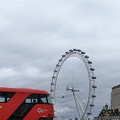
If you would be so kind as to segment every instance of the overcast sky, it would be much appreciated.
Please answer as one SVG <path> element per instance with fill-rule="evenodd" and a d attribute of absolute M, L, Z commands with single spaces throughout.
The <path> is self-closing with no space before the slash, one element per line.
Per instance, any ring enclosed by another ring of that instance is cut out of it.
<path fill-rule="evenodd" d="M 84 51 L 90 56 L 90 60 L 93 62 L 92 66 L 96 69 L 95 74 L 97 78 L 96 84 L 98 88 L 97 87 L 96 93 L 97 97 L 95 101 L 95 108 L 94 106 L 95 115 L 97 116 L 102 108 L 106 103 L 110 104 L 110 100 L 111 88 L 116 85 L 120 84 L 120 25 L 120 0 L 0 0 L 0 82 L 1 86 L 16 87 L 26 87 L 43 89 L 50 90 L 50 85 L 53 72 L 54 68 L 61 56 L 63 54 L 70 49 L 76 48 Z"/>

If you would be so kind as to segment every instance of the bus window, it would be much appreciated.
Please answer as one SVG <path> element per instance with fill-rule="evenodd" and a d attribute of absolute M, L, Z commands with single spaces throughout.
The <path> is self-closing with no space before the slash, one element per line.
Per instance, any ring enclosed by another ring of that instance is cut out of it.
<path fill-rule="evenodd" d="M 12 98 L 15 93 L 13 92 L 7 92 L 7 98 L 6 99 L 7 101 Z"/>
<path fill-rule="evenodd" d="M 0 102 L 5 102 L 5 92 L 0 92 Z"/>
<path fill-rule="evenodd" d="M 40 95 L 40 103 L 47 103 L 47 99 L 46 95 Z"/>
<path fill-rule="evenodd" d="M 52 100 L 50 96 L 51 95 L 47 95 L 47 99 L 49 104 L 52 104 Z"/>
<path fill-rule="evenodd" d="M 26 100 L 25 99 L 25 103 L 38 103 L 38 95 L 37 94 L 33 94 L 29 96 L 28 96 Z"/>
<path fill-rule="evenodd" d="M 37 95 L 39 94 L 33 94 L 29 96 L 28 96 L 25 101 L 25 103 L 39 103 L 43 104 L 41 103 L 46 104 L 47 103 L 52 104 L 52 101 L 50 95 L 42 94 Z M 38 98 L 39 95 L 39 100 Z"/>
<path fill-rule="evenodd" d="M 0 92 L 0 102 L 6 102 L 12 98 L 12 96 L 16 93 L 10 92 Z"/>

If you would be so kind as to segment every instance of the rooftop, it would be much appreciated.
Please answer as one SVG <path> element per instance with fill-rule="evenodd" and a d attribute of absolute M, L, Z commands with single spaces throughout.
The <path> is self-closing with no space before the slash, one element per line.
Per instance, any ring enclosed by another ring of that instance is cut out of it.
<path fill-rule="evenodd" d="M 120 83 L 119 85 L 112 87 L 112 90 L 118 88 L 120 88 Z"/>

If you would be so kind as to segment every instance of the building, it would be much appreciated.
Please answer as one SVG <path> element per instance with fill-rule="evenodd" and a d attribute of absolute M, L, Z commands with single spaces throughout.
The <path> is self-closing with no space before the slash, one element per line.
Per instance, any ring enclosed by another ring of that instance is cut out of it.
<path fill-rule="evenodd" d="M 112 89 L 111 96 L 111 105 L 109 108 L 107 104 L 104 106 L 103 107 L 99 115 L 97 116 L 99 117 L 95 117 L 94 120 L 120 120 L 120 85 L 116 85 L 118 86 L 114 86 Z"/>
<path fill-rule="evenodd" d="M 103 105 L 103 108 L 98 116 L 99 117 L 95 117 L 94 120 L 120 120 L 120 111 L 117 109 L 114 110 L 110 108 L 109 109 L 107 103 L 104 107 Z"/>
<path fill-rule="evenodd" d="M 120 85 L 116 85 L 118 86 L 114 86 L 112 89 L 111 96 L 111 107 L 113 110 L 118 109 L 119 109 L 120 112 Z"/>

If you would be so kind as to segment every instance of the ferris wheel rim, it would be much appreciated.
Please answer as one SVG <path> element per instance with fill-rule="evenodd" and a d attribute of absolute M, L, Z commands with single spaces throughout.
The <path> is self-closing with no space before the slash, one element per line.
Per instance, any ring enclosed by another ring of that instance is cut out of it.
<path fill-rule="evenodd" d="M 92 68 L 92 62 L 87 59 L 90 57 L 84 54 L 86 53 L 78 49 L 72 49 L 74 50 L 69 50 L 69 52 L 66 52 L 64 56 L 63 54 L 61 60 L 60 58 L 57 64 L 53 73 L 51 85 L 51 88 L 50 93 L 52 98 L 54 102 L 55 105 L 56 103 L 56 89 L 57 79 L 62 66 L 66 60 L 72 57 L 77 57 L 81 60 L 82 60 L 84 64 L 86 67 L 88 73 L 89 79 L 89 93 L 86 107 L 84 111 L 83 115 L 81 119 L 83 120 L 86 114 L 87 116 L 87 117 L 92 114 L 91 111 L 92 107 L 94 106 L 93 101 L 94 103 L 94 98 L 96 97 L 95 92 L 96 84 L 95 86 L 95 81 L 96 77 L 94 75 L 94 70 L 96 69 Z"/>

